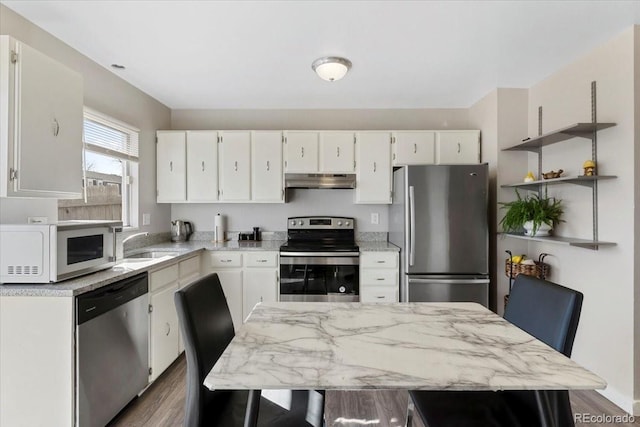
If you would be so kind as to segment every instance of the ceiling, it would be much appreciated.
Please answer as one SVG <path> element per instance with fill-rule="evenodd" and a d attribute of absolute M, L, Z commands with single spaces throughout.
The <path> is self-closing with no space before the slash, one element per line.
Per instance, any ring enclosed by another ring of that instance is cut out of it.
<path fill-rule="evenodd" d="M 640 21 L 640 1 L 206 1 L 0 1 L 5 5 L 173 109 L 356 108 L 466 108 L 496 87 L 529 87 L 580 56 Z M 311 63 L 320 56 L 344 56 L 352 61 L 353 67 L 344 79 L 333 83 L 321 80 L 311 69 Z M 126 70 L 115 70 L 109 66 L 114 63 L 125 65 Z"/>

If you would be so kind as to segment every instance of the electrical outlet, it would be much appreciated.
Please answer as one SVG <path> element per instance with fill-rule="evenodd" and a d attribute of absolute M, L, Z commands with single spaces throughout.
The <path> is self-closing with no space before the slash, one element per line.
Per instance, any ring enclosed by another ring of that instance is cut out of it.
<path fill-rule="evenodd" d="M 142 216 L 142 225 L 145 226 L 150 225 L 151 223 L 151 217 L 150 213 L 143 213 Z"/>
<path fill-rule="evenodd" d="M 371 213 L 371 223 L 376 225 L 379 224 L 379 214 L 377 213 Z"/>
<path fill-rule="evenodd" d="M 31 224 L 44 224 L 48 223 L 48 217 L 44 216 L 32 216 L 28 217 L 28 223 Z"/>

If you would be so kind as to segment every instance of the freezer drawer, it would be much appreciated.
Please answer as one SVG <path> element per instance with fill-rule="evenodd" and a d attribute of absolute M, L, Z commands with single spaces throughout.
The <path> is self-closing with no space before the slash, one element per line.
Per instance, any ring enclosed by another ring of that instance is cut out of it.
<path fill-rule="evenodd" d="M 489 279 L 446 279 L 414 278 L 408 278 L 408 297 L 409 302 L 477 302 L 488 308 L 488 295 Z"/>

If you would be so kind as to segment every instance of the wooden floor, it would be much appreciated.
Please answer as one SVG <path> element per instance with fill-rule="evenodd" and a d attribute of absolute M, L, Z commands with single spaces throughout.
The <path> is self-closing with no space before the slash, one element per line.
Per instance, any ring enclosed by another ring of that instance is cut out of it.
<path fill-rule="evenodd" d="M 407 391 L 328 391 L 326 397 L 326 407 L 325 416 L 328 427 L 397 427 L 404 426 L 408 397 Z M 183 355 L 175 363 L 138 398 L 136 399 L 113 420 L 110 426 L 127 427 L 147 427 L 182 426 L 184 408 L 186 363 Z M 594 391 L 571 392 L 571 401 L 574 413 L 586 413 L 596 416 L 611 416 L 625 414 L 622 410 Z M 640 427 L 640 418 L 634 423 L 576 423 L 577 427 L 602 427 L 607 426 Z M 423 427 L 418 419 L 414 424 L 415 427 Z"/>

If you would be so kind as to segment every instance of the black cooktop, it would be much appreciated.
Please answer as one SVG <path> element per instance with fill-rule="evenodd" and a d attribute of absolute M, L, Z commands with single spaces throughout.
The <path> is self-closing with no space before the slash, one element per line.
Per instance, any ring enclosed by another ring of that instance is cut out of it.
<path fill-rule="evenodd" d="M 308 241 L 302 242 L 289 241 L 280 246 L 280 251 L 283 252 L 355 252 L 359 251 L 359 247 L 352 242 L 336 242 L 332 243 L 320 242 L 310 242 Z"/>

